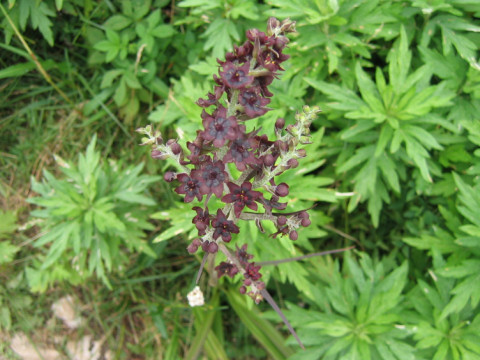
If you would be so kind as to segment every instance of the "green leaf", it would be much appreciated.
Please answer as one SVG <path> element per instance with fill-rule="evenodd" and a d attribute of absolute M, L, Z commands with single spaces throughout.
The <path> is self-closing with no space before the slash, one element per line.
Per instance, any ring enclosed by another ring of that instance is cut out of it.
<path fill-rule="evenodd" d="M 114 97 L 113 98 L 117 106 L 122 106 L 128 101 L 127 94 L 127 87 L 125 79 L 122 77 L 121 81 L 120 81 L 118 86 L 115 91 Z"/>
<path fill-rule="evenodd" d="M 412 54 L 408 49 L 407 35 L 405 29 L 402 24 L 400 31 L 400 36 L 392 49 L 389 53 L 387 59 L 389 63 L 389 69 L 390 83 L 395 93 L 400 94 L 406 92 L 407 88 L 405 87 L 408 72 L 409 72 Z"/>
<path fill-rule="evenodd" d="M 13 211 L 6 211 L 0 210 L 0 217 L 2 220 L 0 223 L 0 239 L 6 238 L 8 237 L 15 232 L 18 227 L 16 223 L 17 219 L 17 217 Z"/>
<path fill-rule="evenodd" d="M 367 146 L 360 149 L 356 151 L 355 155 L 353 156 L 346 162 L 337 168 L 337 173 L 345 172 L 350 170 L 366 161 L 374 156 L 375 149 L 375 145 L 370 145 L 372 146 Z"/>
<path fill-rule="evenodd" d="M 202 36 L 202 37 L 207 39 L 204 46 L 204 51 L 212 50 L 212 56 L 220 58 L 225 52 L 230 50 L 233 46 L 232 38 L 238 41 L 240 38 L 238 32 L 234 24 L 231 20 L 227 19 L 217 18 L 211 23 L 206 31 Z"/>
<path fill-rule="evenodd" d="M 154 28 L 152 31 L 153 36 L 157 37 L 158 38 L 169 38 L 173 36 L 176 32 L 172 25 L 168 25 L 163 24 Z"/>
<path fill-rule="evenodd" d="M 108 29 L 115 31 L 119 31 L 127 27 L 132 23 L 132 19 L 122 14 L 116 14 L 114 15 L 109 17 L 105 23 L 104 22 L 104 26 Z"/>
<path fill-rule="evenodd" d="M 282 336 L 275 327 L 261 317 L 256 307 L 250 309 L 246 306 L 244 297 L 236 291 L 232 289 L 226 293 L 228 300 L 235 312 L 242 322 L 249 330 L 254 337 L 265 349 L 273 359 L 285 359 L 292 354 L 292 350 L 288 347 L 284 345 L 284 340 Z"/>
<path fill-rule="evenodd" d="M 167 240 L 175 236 L 177 236 L 181 234 L 184 234 L 193 229 L 193 225 L 190 220 L 185 220 L 182 222 L 176 223 L 171 227 L 162 232 L 161 234 L 156 237 L 153 241 L 155 243 Z"/>
<path fill-rule="evenodd" d="M 141 83 L 139 81 L 134 73 L 128 71 L 123 73 L 123 77 L 122 78 L 128 86 L 129 87 L 133 89 L 141 89 L 142 87 Z"/>
<path fill-rule="evenodd" d="M 60 235 L 55 239 L 53 241 L 46 258 L 42 265 L 41 269 L 43 270 L 49 267 L 55 263 L 63 254 L 67 248 L 70 238 L 72 232 L 79 231 L 79 225 L 76 221 L 71 223 L 64 226 Z"/>
<path fill-rule="evenodd" d="M 29 10 L 32 26 L 35 29 L 39 29 L 43 36 L 50 46 L 54 45 L 53 33 L 51 29 L 53 25 L 49 18 L 50 17 L 54 17 L 55 13 L 51 10 L 45 2 L 41 2 L 37 4 L 33 1 L 27 1 L 30 3 L 30 12 Z M 26 1 L 28 0 L 24 0 L 22 2 Z"/>
<path fill-rule="evenodd" d="M 376 122 L 379 122 L 386 118 L 385 113 L 385 109 L 381 100 L 379 92 L 374 83 L 370 78 L 363 70 L 359 62 L 356 63 L 355 71 L 358 84 L 362 97 L 369 106 L 371 110 L 375 113 L 383 115 L 383 119 L 380 115 L 377 118 Z"/>
<path fill-rule="evenodd" d="M 8 331 L 11 329 L 12 322 L 11 315 L 9 308 L 5 306 L 3 306 L 0 310 L 0 328 L 5 330 Z"/>
<path fill-rule="evenodd" d="M 2 264 L 6 264 L 10 262 L 14 259 L 15 255 L 20 249 L 20 248 L 16 246 L 11 244 L 9 241 L 2 240 L 1 242 L 0 240 L 0 265 Z"/>
<path fill-rule="evenodd" d="M 422 128 L 418 126 L 412 125 L 404 125 L 402 127 L 406 133 L 417 139 L 417 140 L 427 148 L 430 149 L 432 148 L 438 150 L 443 150 L 443 148 L 434 137 L 429 132 Z"/>
<path fill-rule="evenodd" d="M 348 89 L 335 85 L 329 84 L 325 82 L 310 78 L 303 79 L 310 85 L 316 89 L 327 95 L 335 103 L 330 103 L 328 104 L 331 108 L 339 110 L 348 111 L 354 111 L 366 104 L 352 91 Z"/>
<path fill-rule="evenodd" d="M 124 72 L 123 70 L 115 69 L 116 70 L 111 70 L 106 72 L 103 77 L 102 80 L 100 87 L 102 89 L 112 86 L 114 80 L 118 77 Z"/>
<path fill-rule="evenodd" d="M 0 70 L 0 79 L 19 77 L 20 77 L 25 74 L 26 74 L 37 67 L 36 66 L 33 62 L 26 62 L 28 63 L 24 63 L 12 65 Z"/>
<path fill-rule="evenodd" d="M 374 156 L 378 158 L 384 151 L 388 143 L 391 139 L 393 134 L 393 130 L 392 127 L 387 124 L 383 124 L 381 129 Z"/>

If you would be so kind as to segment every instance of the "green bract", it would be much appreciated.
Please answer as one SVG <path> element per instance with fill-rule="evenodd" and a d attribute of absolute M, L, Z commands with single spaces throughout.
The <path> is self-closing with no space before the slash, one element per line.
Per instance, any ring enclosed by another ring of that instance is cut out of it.
<path fill-rule="evenodd" d="M 32 211 L 32 215 L 40 219 L 41 235 L 33 244 L 39 248 L 49 248 L 44 258 L 39 260 L 35 268 L 27 268 L 27 274 L 31 287 L 35 290 L 43 290 L 53 281 L 63 279 L 76 283 L 94 273 L 108 286 L 107 271 L 122 271 L 129 259 L 129 252 L 143 252 L 155 258 L 155 254 L 143 239 L 145 235 L 144 230 L 152 230 L 153 226 L 147 221 L 150 207 L 156 203 L 144 194 L 149 184 L 158 180 L 157 176 L 139 175 L 143 167 L 143 163 L 133 167 L 123 168 L 115 162 L 100 162 L 100 152 L 95 151 L 96 136 L 94 136 L 85 154 L 80 154 L 76 165 L 56 159 L 65 178 L 59 180 L 49 172 L 44 170 L 44 179 L 41 183 L 32 179 L 32 189 L 41 196 L 29 199 L 30 203 L 38 205 L 39 209 Z"/>

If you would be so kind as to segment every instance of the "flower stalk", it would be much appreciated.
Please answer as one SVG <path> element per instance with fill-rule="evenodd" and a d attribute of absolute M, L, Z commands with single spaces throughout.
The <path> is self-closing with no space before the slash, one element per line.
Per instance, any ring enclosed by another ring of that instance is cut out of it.
<path fill-rule="evenodd" d="M 260 272 L 261 265 L 252 261 L 253 256 L 248 253 L 245 244 L 232 251 L 227 246 L 239 232 L 238 220 L 254 221 L 263 233 L 262 221 L 271 221 L 278 230 L 271 237 L 287 236 L 294 241 L 299 237 L 297 230 L 310 225 L 308 212 L 304 210 L 291 213 L 280 213 L 288 205 L 279 201 L 289 195 L 289 185 L 284 183 L 277 184 L 275 178 L 282 173 L 299 165 L 298 160 L 306 156 L 303 145 L 309 144 L 310 126 L 320 109 L 306 106 L 295 117 L 295 123 L 286 126 L 284 118 L 276 121 L 274 131 L 276 139 L 271 140 L 265 135 L 259 135 L 260 129 L 247 132 L 245 122 L 260 117 L 270 110 L 267 106 L 273 96 L 268 87 L 283 69 L 280 65 L 290 57 L 282 52 L 289 42 L 287 35 L 295 31 L 295 22 L 288 19 L 281 21 L 270 17 L 266 33 L 257 29 L 247 30 L 246 35 L 248 40 L 241 46 L 235 46 L 234 51 L 226 54 L 225 60 L 217 60 L 220 66 L 218 76 L 214 74 L 215 87 L 206 97 L 198 99 L 197 105 L 203 108 L 201 117 L 203 127 L 192 142 L 187 142 L 188 153 L 173 138 L 165 142 L 160 133 L 149 126 L 136 130 L 144 135 L 141 144 L 151 146 L 151 156 L 156 159 L 173 158 L 180 172 L 167 172 L 164 177 L 166 181 L 178 183 L 175 190 L 187 203 L 197 199 L 202 206 L 192 207 L 196 214 L 192 220 L 198 231 L 198 235 L 186 249 L 192 254 L 201 248 L 205 253 L 197 279 L 197 284 L 208 255 L 223 252 L 228 262 L 221 262 L 215 269 L 219 277 L 226 275 L 232 277 L 239 275 L 244 277 L 239 291 L 250 296 L 257 304 L 265 298 L 278 313 L 303 349 L 303 345 L 290 324 L 267 291 Z M 214 195 L 226 205 L 214 212 L 209 209 L 209 200 Z M 236 167 L 240 174 L 236 179 L 228 167 Z M 246 207 L 255 212 L 245 212 Z"/>

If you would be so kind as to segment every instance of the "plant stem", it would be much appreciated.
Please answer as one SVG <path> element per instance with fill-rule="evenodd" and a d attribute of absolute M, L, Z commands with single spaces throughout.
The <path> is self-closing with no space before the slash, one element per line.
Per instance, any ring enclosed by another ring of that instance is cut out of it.
<path fill-rule="evenodd" d="M 258 262 L 257 264 L 262 266 L 269 265 L 275 265 L 288 262 L 297 261 L 313 257 L 326 255 L 336 253 L 347 251 L 352 249 L 356 247 L 354 246 L 350 246 L 350 247 L 339 249 L 330 250 L 321 252 L 313 253 L 301 256 L 296 257 L 270 261 Z"/>

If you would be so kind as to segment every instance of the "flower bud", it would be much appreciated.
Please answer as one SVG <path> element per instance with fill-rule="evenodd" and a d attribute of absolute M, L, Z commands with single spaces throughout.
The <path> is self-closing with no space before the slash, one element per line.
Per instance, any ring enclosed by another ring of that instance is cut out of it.
<path fill-rule="evenodd" d="M 289 193 L 289 187 L 286 183 L 282 183 L 278 185 L 275 190 L 275 194 L 278 196 L 283 197 L 287 196 Z"/>
<path fill-rule="evenodd" d="M 278 30 L 281 26 L 281 24 L 279 20 L 274 17 L 270 17 L 267 22 L 267 35 L 270 36 L 274 35 L 276 31 L 277 28 Z"/>
<path fill-rule="evenodd" d="M 282 226 L 286 224 L 287 220 L 287 218 L 283 215 L 281 215 L 277 217 L 277 225 Z"/>
<path fill-rule="evenodd" d="M 181 146 L 173 139 L 171 139 L 167 141 L 167 146 L 171 146 L 170 147 L 172 151 L 175 155 L 178 155 L 182 150 Z"/>
<path fill-rule="evenodd" d="M 301 224 L 301 226 L 306 227 L 308 227 L 311 223 L 310 219 L 306 218 L 308 219 L 302 219 Z"/>
<path fill-rule="evenodd" d="M 268 154 L 263 158 L 264 165 L 269 167 L 274 165 L 275 161 L 275 159 L 272 154 Z"/>
<path fill-rule="evenodd" d="M 174 172 L 168 171 L 164 174 L 164 180 L 167 182 L 171 182 L 176 179 L 176 174 Z"/>
<path fill-rule="evenodd" d="M 218 246 L 216 242 L 210 242 L 208 245 L 208 247 L 207 252 L 212 253 L 212 254 L 217 252 L 218 250 Z"/>
<path fill-rule="evenodd" d="M 306 151 L 304 149 L 301 149 L 297 150 L 297 155 L 300 157 L 305 157 L 306 155 Z"/>
<path fill-rule="evenodd" d="M 287 143 L 283 141 L 278 141 L 278 140 L 275 142 L 278 147 L 281 151 L 286 152 L 288 149 L 288 145 Z"/>
<path fill-rule="evenodd" d="M 293 159 L 288 160 L 287 164 L 290 168 L 294 168 L 298 167 L 299 163 L 298 160 L 291 158 Z"/>
<path fill-rule="evenodd" d="M 245 286 L 241 286 L 239 289 L 239 291 L 241 294 L 245 294 L 247 290 Z"/>
<path fill-rule="evenodd" d="M 279 129 L 283 129 L 285 125 L 285 121 L 284 118 L 278 118 L 275 123 L 275 128 Z"/>
<path fill-rule="evenodd" d="M 157 149 L 155 149 L 151 151 L 151 157 L 154 159 L 164 160 L 165 159 L 169 156 L 168 155 L 164 153 Z"/>
<path fill-rule="evenodd" d="M 286 19 L 284 19 L 281 23 L 281 31 L 287 33 L 295 33 L 296 31 L 296 22 L 291 20 L 288 18 Z"/>
<path fill-rule="evenodd" d="M 204 252 L 208 252 L 208 248 L 210 243 L 209 241 L 203 241 L 201 245 L 202 249 Z"/>
<path fill-rule="evenodd" d="M 197 245 L 192 242 L 187 248 L 187 250 L 190 254 L 194 254 L 198 249 L 198 245 Z"/>
<path fill-rule="evenodd" d="M 295 241 L 298 239 L 298 235 L 297 231 L 294 230 L 290 232 L 289 236 L 290 240 Z"/>

